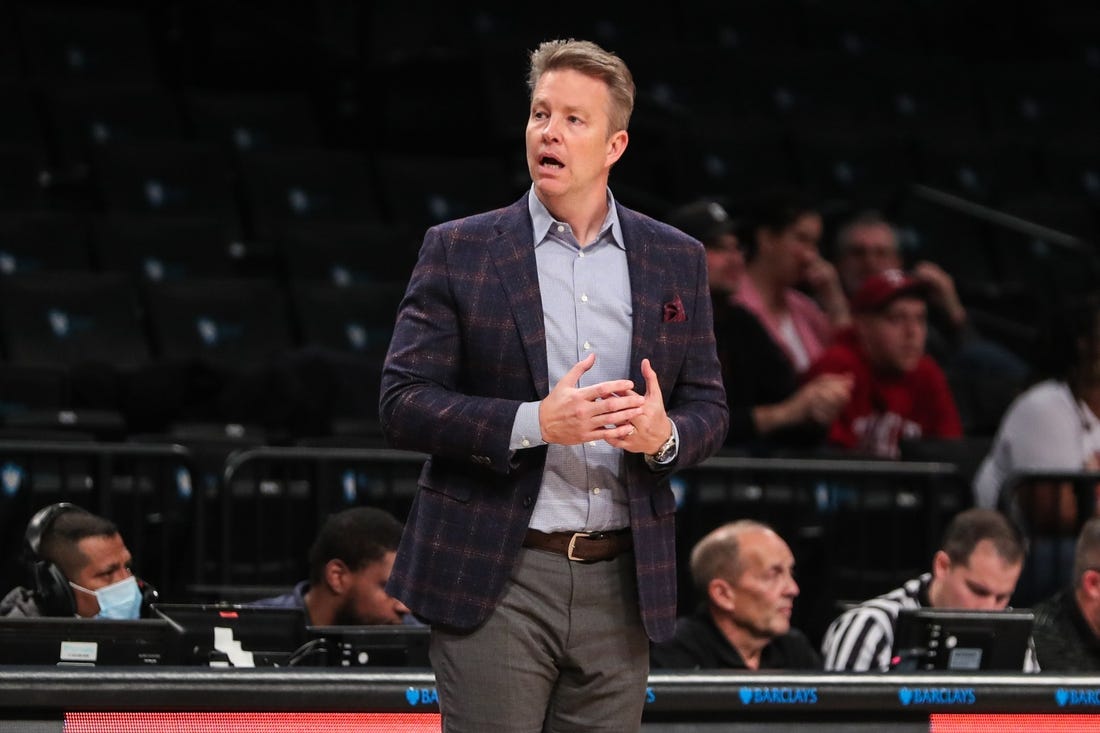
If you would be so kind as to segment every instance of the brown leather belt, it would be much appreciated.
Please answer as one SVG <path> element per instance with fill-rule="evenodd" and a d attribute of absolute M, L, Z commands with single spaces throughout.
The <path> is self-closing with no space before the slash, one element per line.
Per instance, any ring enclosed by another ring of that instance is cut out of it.
<path fill-rule="evenodd" d="M 601 532 L 562 532 L 546 533 L 531 529 L 527 530 L 523 546 L 543 550 L 566 556 L 570 560 L 581 562 L 595 562 L 613 559 L 621 554 L 632 550 L 632 538 L 630 528 Z"/>

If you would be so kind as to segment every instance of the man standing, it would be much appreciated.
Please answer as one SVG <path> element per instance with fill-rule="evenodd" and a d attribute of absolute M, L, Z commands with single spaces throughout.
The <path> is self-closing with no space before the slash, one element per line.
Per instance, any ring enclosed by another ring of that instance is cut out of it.
<path fill-rule="evenodd" d="M 786 542 L 767 525 L 751 520 L 739 520 L 714 529 L 696 544 L 691 555 L 690 564 L 693 581 L 704 600 L 694 614 L 680 619 L 673 639 L 654 646 L 651 653 L 652 667 L 708 669 L 723 668 L 758 669 L 820 669 L 823 661 L 803 633 L 791 627 L 791 616 L 799 588 L 794 578 L 794 556 Z"/>
<path fill-rule="evenodd" d="M 1072 574 L 1073 584 L 1034 606 L 1035 620 L 1033 635 L 1039 664 L 1044 671 L 1067 672 L 1100 672 L 1100 518 L 1092 518 L 1086 522 L 1078 536 Z"/>
<path fill-rule="evenodd" d="M 717 451 L 727 431 L 728 415 L 716 353 L 703 247 L 682 232 L 617 204 L 608 187 L 609 172 L 626 149 L 635 88 L 630 72 L 618 57 L 587 41 L 545 41 L 530 56 L 531 107 L 525 136 L 531 191 L 506 208 L 433 227 L 427 233 L 398 316 L 383 372 L 379 416 L 392 446 L 429 454 L 387 589 L 432 627 L 431 654 L 445 731 L 626 731 L 639 729 L 648 672 L 648 643 L 671 635 L 676 613 L 673 470 L 697 464 Z"/>
<path fill-rule="evenodd" d="M 926 607 L 948 609 L 1004 610 L 1013 593 L 1023 565 L 1025 546 L 1023 535 L 1007 518 L 994 510 L 974 508 L 958 513 L 947 527 L 939 550 L 934 554 L 931 571 L 905 582 L 903 586 L 847 610 L 830 624 L 823 639 L 822 648 L 826 669 L 842 671 L 888 671 L 891 667 L 895 626 L 900 610 Z M 1038 671 L 1033 648 L 1029 648 L 1023 671 Z"/>
<path fill-rule="evenodd" d="M 855 321 L 852 328 L 838 334 L 837 339 L 808 370 L 808 379 L 823 374 L 852 374 L 854 381 L 851 398 L 830 427 L 828 439 L 831 444 L 871 456 L 895 458 L 900 455 L 900 440 L 923 438 L 956 438 L 962 435 L 961 421 L 944 372 L 925 351 L 927 328 L 927 308 L 924 297 L 926 285 L 898 270 L 888 270 L 868 277 L 851 300 Z"/>

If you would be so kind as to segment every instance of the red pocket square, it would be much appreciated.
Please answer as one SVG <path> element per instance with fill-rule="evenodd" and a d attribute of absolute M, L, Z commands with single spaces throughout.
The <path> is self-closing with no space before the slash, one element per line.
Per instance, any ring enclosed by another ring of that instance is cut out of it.
<path fill-rule="evenodd" d="M 685 322 L 687 319 L 683 304 L 679 296 L 677 294 L 672 301 L 668 302 L 663 305 L 663 322 Z"/>

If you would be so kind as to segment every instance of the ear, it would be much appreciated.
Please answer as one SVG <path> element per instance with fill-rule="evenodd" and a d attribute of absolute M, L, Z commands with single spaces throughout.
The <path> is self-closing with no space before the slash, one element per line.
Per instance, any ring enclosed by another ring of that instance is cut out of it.
<path fill-rule="evenodd" d="M 952 564 L 950 558 L 942 549 L 935 553 L 932 565 L 933 577 L 941 577 L 945 576 L 949 573 Z"/>
<path fill-rule="evenodd" d="M 1081 587 L 1092 599 L 1100 598 L 1100 571 L 1090 569 L 1085 570 L 1081 578 Z"/>
<path fill-rule="evenodd" d="M 345 592 L 350 582 L 350 570 L 345 563 L 338 559 L 331 559 L 326 564 L 324 570 L 324 577 L 325 583 L 334 594 L 341 595 Z"/>
<path fill-rule="evenodd" d="M 736 592 L 730 584 L 723 579 L 717 578 L 713 578 L 709 583 L 707 587 L 707 594 L 711 604 L 728 612 L 734 610 Z"/>
<path fill-rule="evenodd" d="M 607 164 L 609 168 L 619 160 L 628 146 L 629 137 L 627 131 L 621 130 L 611 135 L 608 141 Z"/>

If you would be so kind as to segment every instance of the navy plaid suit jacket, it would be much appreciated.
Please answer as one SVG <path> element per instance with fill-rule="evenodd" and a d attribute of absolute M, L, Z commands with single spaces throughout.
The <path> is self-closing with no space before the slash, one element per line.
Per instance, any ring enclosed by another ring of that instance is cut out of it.
<path fill-rule="evenodd" d="M 542 309 L 527 194 L 511 206 L 429 228 L 399 311 L 382 375 L 380 417 L 387 440 L 395 448 L 428 453 L 387 590 L 425 620 L 457 628 L 474 628 L 486 619 L 502 593 L 520 549 L 539 490 L 546 454 L 545 446 L 513 452 L 508 448 L 514 418 L 521 402 L 544 399 L 550 389 Z M 678 457 L 668 469 L 652 470 L 641 454 L 626 454 L 624 481 L 628 491 L 641 610 L 648 636 L 657 641 L 672 634 L 676 615 L 675 501 L 668 482 L 672 470 L 696 464 L 717 452 L 728 429 L 728 414 L 713 333 L 713 321 L 703 246 L 675 229 L 620 205 L 618 213 L 626 245 L 633 309 L 631 376 L 639 393 L 645 389 L 639 363 L 648 356 L 657 374 L 669 417 L 675 422 L 680 438 Z M 674 318 L 665 307 L 679 297 L 685 318 Z"/>

